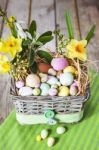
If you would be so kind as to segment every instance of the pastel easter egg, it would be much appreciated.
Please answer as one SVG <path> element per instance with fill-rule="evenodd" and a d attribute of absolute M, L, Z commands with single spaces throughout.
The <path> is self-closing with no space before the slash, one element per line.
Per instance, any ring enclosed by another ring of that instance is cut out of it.
<path fill-rule="evenodd" d="M 69 96 L 69 88 L 65 86 L 61 86 L 60 85 L 59 90 L 58 96 Z"/>
<path fill-rule="evenodd" d="M 62 71 L 58 71 L 56 77 L 57 75 L 58 80 L 60 77 L 60 76 L 63 72 Z"/>
<path fill-rule="evenodd" d="M 77 94 L 78 90 L 76 86 L 71 85 L 70 88 L 70 95 L 75 96 Z"/>
<path fill-rule="evenodd" d="M 54 70 L 58 71 L 63 70 L 67 65 L 68 67 L 68 60 L 67 62 L 66 58 L 53 58 L 51 62 L 51 64 L 54 69 Z"/>
<path fill-rule="evenodd" d="M 50 75 L 55 76 L 56 75 L 56 71 L 52 68 L 51 67 L 48 71 L 48 75 L 49 73 Z"/>
<path fill-rule="evenodd" d="M 39 63 L 38 66 L 39 71 L 43 73 L 48 73 L 49 68 L 51 68 L 51 65 L 46 63 Z"/>
<path fill-rule="evenodd" d="M 72 82 L 72 86 L 74 86 L 78 87 L 79 85 L 78 81 L 77 80 L 74 80 L 73 84 Z"/>
<path fill-rule="evenodd" d="M 51 84 L 51 88 L 57 89 L 58 87 L 58 85 L 57 84 L 53 84 L 52 86 Z"/>
<path fill-rule="evenodd" d="M 33 91 L 33 89 L 29 87 L 25 87 L 27 86 L 20 88 L 18 93 L 20 94 L 18 95 L 25 96 L 31 96 Z"/>
<path fill-rule="evenodd" d="M 48 81 L 47 82 L 48 84 L 53 85 L 58 83 L 59 82 L 57 78 L 53 76 L 50 76 Z"/>
<path fill-rule="evenodd" d="M 39 88 L 35 88 L 34 90 L 33 88 L 33 95 L 36 96 L 40 95 L 41 92 Z"/>
<path fill-rule="evenodd" d="M 20 80 L 21 81 L 16 81 L 16 83 L 15 83 L 17 88 L 19 89 L 23 87 L 24 85 L 24 81 Z"/>
<path fill-rule="evenodd" d="M 69 72 L 73 74 L 77 74 L 77 69 L 72 66 L 68 66 L 63 70 L 64 74 L 65 72 Z"/>
<path fill-rule="evenodd" d="M 49 136 L 48 141 L 47 143 L 48 147 L 52 147 L 55 143 L 55 138 L 51 137 L 50 138 Z"/>
<path fill-rule="evenodd" d="M 69 72 L 66 72 L 60 75 L 60 81 L 62 85 L 66 85 L 67 86 L 71 85 L 74 79 L 73 75 Z"/>
<path fill-rule="evenodd" d="M 50 88 L 49 84 L 45 83 L 41 83 L 40 90 L 41 88 L 41 95 L 43 96 L 47 96 L 49 94 L 49 90 Z"/>
<path fill-rule="evenodd" d="M 58 126 L 56 130 L 57 134 L 63 134 L 66 130 L 64 127 L 60 126 L 59 128 Z"/>
<path fill-rule="evenodd" d="M 30 87 L 39 87 L 40 83 L 40 79 L 38 75 L 34 74 L 29 74 L 26 79 L 26 85 Z"/>
<path fill-rule="evenodd" d="M 49 95 L 52 96 L 53 96 L 57 95 L 58 91 L 56 90 L 58 89 L 52 88 L 50 89 L 49 90 Z"/>
<path fill-rule="evenodd" d="M 41 137 L 42 139 L 46 139 L 48 135 L 48 130 L 44 129 L 41 131 Z"/>

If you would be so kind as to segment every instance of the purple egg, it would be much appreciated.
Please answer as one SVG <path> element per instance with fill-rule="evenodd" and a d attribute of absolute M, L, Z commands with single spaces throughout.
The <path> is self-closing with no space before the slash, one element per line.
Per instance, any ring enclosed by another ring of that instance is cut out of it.
<path fill-rule="evenodd" d="M 58 71 L 62 70 L 66 67 L 68 66 L 68 60 L 67 62 L 66 58 L 53 58 L 51 64 L 54 70 Z"/>
<path fill-rule="evenodd" d="M 50 96 L 54 96 L 57 95 L 57 89 L 52 88 L 50 89 L 49 90 L 49 94 Z"/>
<path fill-rule="evenodd" d="M 20 80 L 21 81 L 16 81 L 16 87 L 19 89 L 23 87 L 24 85 L 24 81 Z"/>

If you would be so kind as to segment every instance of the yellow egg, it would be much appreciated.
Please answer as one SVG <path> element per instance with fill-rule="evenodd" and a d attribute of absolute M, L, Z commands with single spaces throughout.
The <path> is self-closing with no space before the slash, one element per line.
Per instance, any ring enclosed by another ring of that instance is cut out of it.
<path fill-rule="evenodd" d="M 61 86 L 60 88 L 59 86 L 59 91 L 58 96 L 68 96 L 69 94 L 69 88 L 65 86 Z"/>
<path fill-rule="evenodd" d="M 37 141 L 41 141 L 42 139 L 40 135 L 37 135 L 36 140 Z"/>
<path fill-rule="evenodd" d="M 64 74 L 65 72 L 69 72 L 73 74 L 78 74 L 78 71 L 72 66 L 68 66 L 63 70 Z"/>

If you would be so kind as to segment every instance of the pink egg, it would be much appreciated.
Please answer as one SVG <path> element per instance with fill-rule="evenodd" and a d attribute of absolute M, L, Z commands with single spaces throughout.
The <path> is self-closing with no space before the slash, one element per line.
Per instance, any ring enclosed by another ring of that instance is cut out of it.
<path fill-rule="evenodd" d="M 24 82 L 22 80 L 20 81 L 16 81 L 16 87 L 19 89 L 23 87 L 24 86 Z"/>
<path fill-rule="evenodd" d="M 57 91 L 58 93 L 57 89 L 52 88 L 50 89 L 49 90 L 49 94 L 50 96 L 54 96 L 57 95 Z"/>
<path fill-rule="evenodd" d="M 58 71 L 62 70 L 66 67 L 68 66 L 68 60 L 67 62 L 66 58 L 53 58 L 51 64 L 54 69 L 54 70 Z"/>
<path fill-rule="evenodd" d="M 78 81 L 76 80 L 75 79 L 72 85 L 73 86 L 78 87 Z"/>

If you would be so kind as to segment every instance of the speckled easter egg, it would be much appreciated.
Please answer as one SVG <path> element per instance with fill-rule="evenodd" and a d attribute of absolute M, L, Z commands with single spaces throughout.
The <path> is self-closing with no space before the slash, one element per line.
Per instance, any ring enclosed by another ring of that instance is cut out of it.
<path fill-rule="evenodd" d="M 27 86 L 20 88 L 18 94 L 22 96 L 31 96 L 33 91 L 33 89 L 29 87 L 25 87 Z"/>
<path fill-rule="evenodd" d="M 48 74 L 43 73 L 39 73 L 40 79 L 41 77 L 41 82 L 46 82 L 48 79 Z"/>
<path fill-rule="evenodd" d="M 38 75 L 34 74 L 29 74 L 26 79 L 26 85 L 30 87 L 39 87 L 40 85 L 40 79 Z"/>
<path fill-rule="evenodd" d="M 60 81 L 62 85 L 66 85 L 67 86 L 71 85 L 74 79 L 73 75 L 71 74 L 72 73 L 66 72 L 60 75 Z"/>
<path fill-rule="evenodd" d="M 48 71 L 48 75 L 49 74 L 53 76 L 54 76 L 58 73 L 52 68 L 51 67 Z"/>
<path fill-rule="evenodd" d="M 42 139 L 46 139 L 48 135 L 48 130 L 47 129 L 43 129 L 41 132 L 41 137 Z"/>
<path fill-rule="evenodd" d="M 34 90 L 33 88 L 33 95 L 36 96 L 40 95 L 41 92 L 39 88 L 35 88 Z"/>
<path fill-rule="evenodd" d="M 50 138 L 49 136 L 48 141 L 47 143 L 48 147 L 52 147 L 55 143 L 55 138 L 51 137 Z"/>
<path fill-rule="evenodd" d="M 47 82 L 48 84 L 53 85 L 58 83 L 59 82 L 57 78 L 53 76 L 50 76 L 48 81 Z"/>
<path fill-rule="evenodd" d="M 77 74 L 77 72 L 76 68 L 75 68 L 72 66 L 68 66 L 64 68 L 66 69 L 63 70 L 64 74 L 65 72 L 69 72 L 73 74 Z"/>
<path fill-rule="evenodd" d="M 49 95 L 52 96 L 56 96 L 58 92 L 57 89 L 53 88 L 49 89 Z"/>
<path fill-rule="evenodd" d="M 69 88 L 65 86 L 61 86 L 60 85 L 59 90 L 58 96 L 69 96 Z"/>
<path fill-rule="evenodd" d="M 49 84 L 45 83 L 41 83 L 40 90 L 41 88 L 41 95 L 43 96 L 47 96 L 49 94 L 49 90 L 50 88 Z"/>
<path fill-rule="evenodd" d="M 53 58 L 51 64 L 54 69 L 54 70 L 58 71 L 63 70 L 67 65 L 68 67 L 68 60 L 67 62 L 66 58 Z"/>
<path fill-rule="evenodd" d="M 70 95 L 75 96 L 77 94 L 78 90 L 76 86 L 71 85 L 70 88 Z"/>
<path fill-rule="evenodd" d="M 16 81 L 16 82 L 15 85 L 16 83 L 16 88 L 20 89 L 21 88 L 24 86 L 24 81 L 20 80 L 21 81 Z"/>
<path fill-rule="evenodd" d="M 39 71 L 43 73 L 48 73 L 48 71 L 51 67 L 51 65 L 46 63 L 39 63 L 38 66 Z"/>
<path fill-rule="evenodd" d="M 57 134 L 62 134 L 66 131 L 65 127 L 59 126 L 59 128 L 58 126 L 56 130 Z"/>

